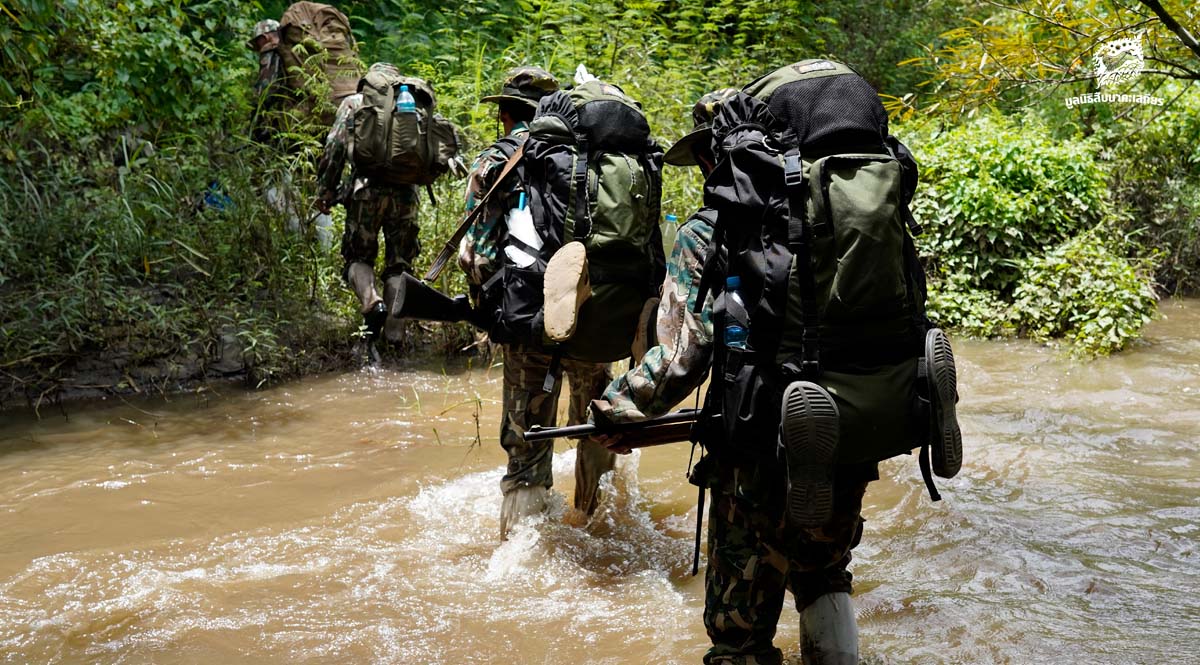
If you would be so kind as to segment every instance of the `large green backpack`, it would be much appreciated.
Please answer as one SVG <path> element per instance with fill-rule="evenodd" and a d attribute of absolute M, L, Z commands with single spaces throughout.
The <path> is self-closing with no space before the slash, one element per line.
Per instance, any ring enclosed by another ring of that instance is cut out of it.
<path fill-rule="evenodd" d="M 423 79 L 404 76 L 374 68 L 358 82 L 358 90 L 364 98 L 353 119 L 354 146 L 352 158 L 357 173 L 388 184 L 408 184 L 429 185 L 449 170 L 451 161 L 460 149 L 454 124 L 435 112 L 436 98 L 432 87 Z M 403 85 L 407 87 L 415 102 L 416 113 L 398 111 L 396 101 Z"/>
<path fill-rule="evenodd" d="M 485 296 L 494 309 L 496 324 L 490 332 L 494 341 L 550 348 L 567 358 L 606 363 L 628 357 L 644 301 L 656 295 L 666 269 L 659 225 L 662 151 L 653 140 L 641 106 L 613 84 L 592 80 L 567 91 L 560 91 L 544 97 L 532 122 L 517 171 L 542 247 L 520 246 L 537 259 L 530 265 L 517 265 L 504 249 L 516 241 L 502 226 L 500 242 L 502 270 L 485 288 Z M 542 326 L 543 282 L 547 262 L 559 248 L 570 241 L 582 241 L 586 251 L 592 294 L 580 309 L 575 333 L 566 341 L 553 346 L 544 339 Z"/>
<path fill-rule="evenodd" d="M 714 119 L 713 140 L 719 162 L 705 184 L 705 205 L 716 210 L 714 259 L 705 270 L 704 289 L 722 290 L 728 276 L 738 276 L 740 305 L 726 289 L 717 296 L 714 308 L 716 347 L 707 411 L 720 415 L 720 426 L 710 427 L 709 447 L 738 455 L 773 456 L 783 390 L 791 381 L 809 380 L 826 388 L 841 411 L 837 463 L 873 462 L 922 447 L 926 420 L 921 414 L 918 390 L 919 361 L 927 328 L 924 275 L 910 233 L 918 230 L 906 206 L 916 184 L 916 166 L 905 148 L 887 134 L 886 116 L 872 86 L 844 65 L 816 59 L 784 67 L 751 83 L 721 108 Z M 725 344 L 724 330 L 733 321 L 750 331 L 745 348 Z"/>

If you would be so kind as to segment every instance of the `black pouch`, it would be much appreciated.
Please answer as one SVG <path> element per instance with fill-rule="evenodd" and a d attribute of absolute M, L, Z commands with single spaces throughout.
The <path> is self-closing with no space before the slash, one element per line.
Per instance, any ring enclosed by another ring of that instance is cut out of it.
<path fill-rule="evenodd" d="M 721 385 L 722 395 L 722 421 L 724 438 L 730 448 L 741 454 L 750 454 L 760 458 L 775 455 L 781 393 L 763 370 L 748 360 L 751 353 L 738 349 L 727 349 Z"/>
<path fill-rule="evenodd" d="M 504 337 L 511 337 L 507 341 L 539 346 L 542 341 L 542 296 L 544 280 L 544 269 L 530 268 L 518 268 L 514 266 L 505 266 L 502 281 L 500 328 L 504 330 Z"/>

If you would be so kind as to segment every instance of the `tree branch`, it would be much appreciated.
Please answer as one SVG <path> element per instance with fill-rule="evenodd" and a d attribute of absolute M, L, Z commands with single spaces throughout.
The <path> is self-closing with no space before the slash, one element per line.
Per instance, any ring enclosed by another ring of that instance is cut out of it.
<path fill-rule="evenodd" d="M 1173 17 L 1169 14 L 1158 0 L 1140 0 L 1143 4 L 1154 12 L 1167 28 L 1173 31 L 1179 38 L 1182 43 L 1188 48 L 1200 59 L 1200 43 Z"/>

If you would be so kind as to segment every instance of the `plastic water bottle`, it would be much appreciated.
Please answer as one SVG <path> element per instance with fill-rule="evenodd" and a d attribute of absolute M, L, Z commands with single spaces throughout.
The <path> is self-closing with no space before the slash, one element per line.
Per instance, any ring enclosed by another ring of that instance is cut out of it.
<path fill-rule="evenodd" d="M 664 221 L 660 226 L 660 230 L 664 248 L 665 255 L 670 256 L 673 250 L 679 227 L 678 218 L 673 214 L 665 214 Z"/>
<path fill-rule="evenodd" d="M 726 310 L 726 321 L 724 329 L 724 342 L 728 348 L 746 349 L 748 335 L 747 322 L 734 317 L 733 313 L 727 305 Z M 728 301 L 736 303 L 741 306 L 740 310 L 745 311 L 745 305 L 739 292 L 740 284 L 740 278 L 736 276 L 729 276 L 726 280 L 726 295 Z"/>
<path fill-rule="evenodd" d="M 396 99 L 396 111 L 399 113 L 416 113 L 416 108 L 415 99 L 409 90 L 408 85 L 402 85 Z"/>

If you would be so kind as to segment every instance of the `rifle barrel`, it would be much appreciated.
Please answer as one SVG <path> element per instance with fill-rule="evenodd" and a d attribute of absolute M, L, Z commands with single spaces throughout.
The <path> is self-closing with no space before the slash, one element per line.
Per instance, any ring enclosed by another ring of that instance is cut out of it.
<path fill-rule="evenodd" d="M 699 409 L 684 409 L 644 421 L 614 424 L 603 427 L 587 424 L 562 427 L 544 428 L 540 426 L 535 426 L 523 434 L 526 441 L 539 441 L 557 438 L 584 438 L 589 436 L 646 430 L 659 426 L 680 423 L 694 422 L 698 419 Z"/>

